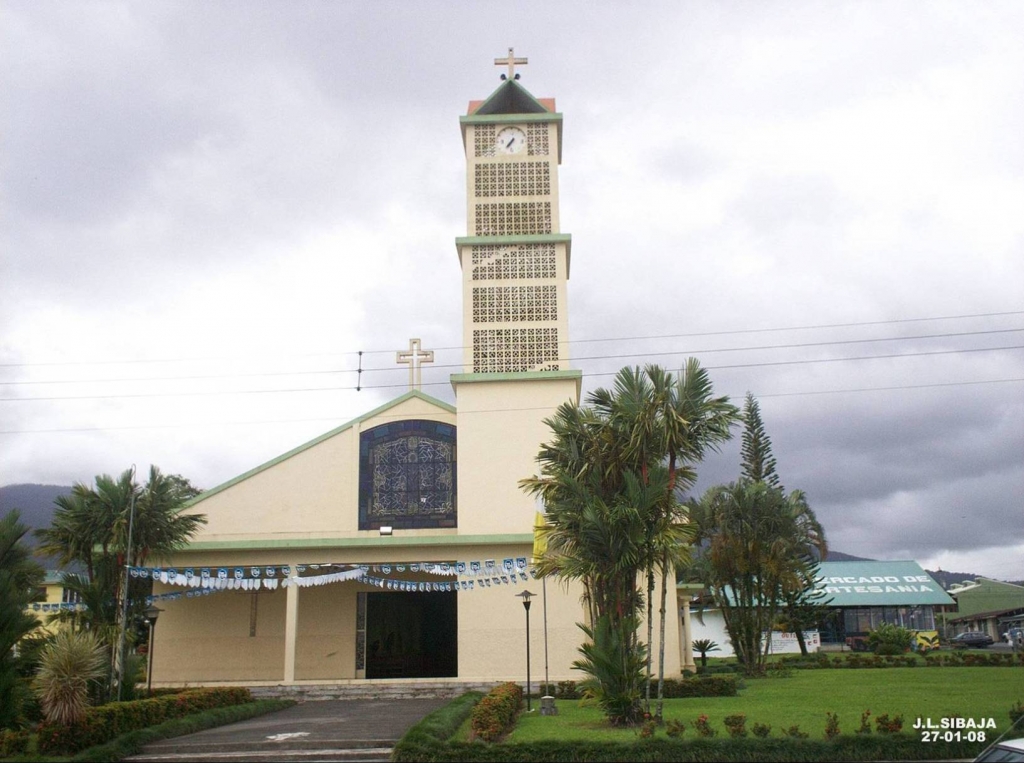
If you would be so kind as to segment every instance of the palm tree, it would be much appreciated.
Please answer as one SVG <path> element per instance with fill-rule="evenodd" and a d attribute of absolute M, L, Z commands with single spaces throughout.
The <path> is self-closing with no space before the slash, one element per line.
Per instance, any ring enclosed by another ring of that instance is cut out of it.
<path fill-rule="evenodd" d="M 126 564 L 143 565 L 149 558 L 165 556 L 183 547 L 206 520 L 204 515 L 182 513 L 183 504 L 199 492 L 178 475 L 165 475 L 155 466 L 151 466 L 147 483 L 141 487 L 135 481 L 134 469 L 126 470 L 116 478 L 98 474 L 93 487 L 75 483 L 70 494 L 56 499 L 57 508 L 50 527 L 37 531 L 41 553 L 56 556 L 62 566 L 83 568 L 84 576 L 65 574 L 65 586 L 78 593 L 85 606 L 81 611 L 61 613 L 61 619 L 70 620 L 81 630 L 91 630 L 110 648 L 120 628 L 135 620 L 141 611 L 147 580 L 129 578 L 124 573 Z M 129 608 L 125 622 L 120 623 L 122 604 L 127 600 Z M 111 666 L 119 658 L 111 649 Z"/>
<path fill-rule="evenodd" d="M 571 404 L 561 406 L 554 417 L 546 421 L 555 437 L 540 450 L 541 476 L 520 481 L 523 489 L 542 498 L 548 508 L 549 553 L 539 566 L 542 574 L 571 575 L 584 580 L 577 561 L 568 558 L 584 550 L 578 542 L 583 507 L 596 496 L 604 506 L 624 501 L 636 514 L 640 535 L 629 542 L 635 545 L 636 571 L 646 574 L 646 597 L 633 593 L 637 606 L 647 603 L 647 645 L 653 643 L 654 594 L 657 575 L 661 577 L 660 638 L 658 690 L 660 718 L 664 676 L 664 649 L 668 579 L 683 560 L 692 535 L 676 494 L 695 483 L 695 466 L 709 449 L 716 448 L 730 436 L 730 427 L 738 418 L 738 410 L 724 398 L 712 398 L 710 379 L 694 358 L 677 377 L 656 366 L 621 369 L 611 389 L 598 389 L 588 395 L 586 408 Z M 648 712 L 650 707 L 653 650 L 648 649 L 645 692 Z M 596 577 L 583 584 L 592 604 Z M 606 605 L 596 606 L 591 612 L 591 623 L 595 623 Z"/>
<path fill-rule="evenodd" d="M 667 482 L 662 500 L 652 505 L 646 513 L 647 632 L 649 645 L 653 643 L 653 619 L 655 578 L 660 573 L 661 584 L 659 614 L 658 704 L 655 717 L 662 718 L 668 582 L 673 570 L 687 559 L 687 550 L 694 536 L 676 496 L 696 482 L 696 467 L 709 451 L 715 451 L 731 437 L 731 427 L 740 419 L 739 410 L 725 397 L 714 397 L 710 377 L 695 358 L 691 358 L 676 376 L 656 365 L 622 369 L 616 377 L 612 392 L 597 390 L 588 400 L 609 421 L 618 441 L 623 443 L 623 461 L 647 475 L 656 464 L 667 464 Z M 649 710 L 652 649 L 648 651 L 647 698 Z"/>
<path fill-rule="evenodd" d="M 667 389 L 671 393 L 662 398 L 664 409 L 662 423 L 663 450 L 668 454 L 669 490 L 676 495 L 691 488 L 696 481 L 696 465 L 702 461 L 708 452 L 717 452 L 723 444 L 731 438 L 733 425 L 740 419 L 739 411 L 726 396 L 714 397 L 712 383 L 707 372 L 695 358 L 690 358 L 677 376 L 675 385 Z M 669 571 L 689 558 L 689 553 L 670 559 L 670 546 L 663 546 L 660 624 L 658 697 L 657 718 L 662 719 L 664 691 L 664 651 L 666 616 L 666 605 Z M 687 553 L 696 535 L 696 529 L 687 521 Z M 674 503 L 674 511 L 685 517 L 685 513 L 679 505 Z"/>
<path fill-rule="evenodd" d="M 692 648 L 699 652 L 702 667 L 707 668 L 707 654 L 712 651 L 719 651 L 720 649 L 715 641 L 708 639 L 697 639 L 692 642 Z"/>
<path fill-rule="evenodd" d="M 699 565 L 702 578 L 707 581 L 721 607 L 738 659 L 750 675 L 762 672 L 769 642 L 762 643 L 762 634 L 771 629 L 788 592 L 804 590 L 815 554 L 825 548 L 824 533 L 800 490 L 788 494 L 763 482 L 742 481 L 709 489 L 699 501 L 691 503 L 691 515 L 697 528 L 697 538 L 708 545 Z"/>
<path fill-rule="evenodd" d="M 39 620 L 25 608 L 36 599 L 38 588 L 43 583 L 44 573 L 43 568 L 32 559 L 30 550 L 23 540 L 29 529 L 20 523 L 18 511 L 11 511 L 0 519 L 0 729 L 12 727 L 18 719 L 22 703 L 23 688 L 18 673 L 18 664 L 13 650 L 16 644 L 39 625 Z"/>

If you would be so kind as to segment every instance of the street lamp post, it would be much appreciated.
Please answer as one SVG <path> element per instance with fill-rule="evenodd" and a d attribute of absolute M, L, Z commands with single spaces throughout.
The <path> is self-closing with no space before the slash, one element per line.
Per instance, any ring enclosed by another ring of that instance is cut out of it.
<path fill-rule="evenodd" d="M 531 697 L 530 654 L 530 637 L 529 618 L 531 599 L 534 594 L 524 589 L 521 593 L 515 595 L 523 599 L 523 604 L 526 614 L 526 645 L 527 667 L 527 704 L 528 712 L 532 712 Z"/>
<path fill-rule="evenodd" d="M 154 644 L 154 635 L 156 622 L 159 615 L 163 610 L 151 604 L 144 612 L 144 615 L 149 624 L 149 644 L 147 658 L 147 696 L 151 695 L 152 674 L 153 666 Z"/>

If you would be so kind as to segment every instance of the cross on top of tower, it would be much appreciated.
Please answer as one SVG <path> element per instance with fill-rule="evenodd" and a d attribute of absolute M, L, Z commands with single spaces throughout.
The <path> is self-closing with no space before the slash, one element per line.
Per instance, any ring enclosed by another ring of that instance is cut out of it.
<path fill-rule="evenodd" d="M 511 80 L 515 78 L 515 65 L 528 65 L 528 59 L 524 57 L 514 57 L 514 48 L 510 47 L 506 58 L 496 58 L 494 62 L 496 66 L 508 66 L 508 71 L 507 78 Z"/>

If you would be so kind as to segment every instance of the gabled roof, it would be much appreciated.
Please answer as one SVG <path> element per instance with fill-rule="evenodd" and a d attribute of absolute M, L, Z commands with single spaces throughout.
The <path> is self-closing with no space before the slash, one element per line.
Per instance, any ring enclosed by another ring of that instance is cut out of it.
<path fill-rule="evenodd" d="M 205 491 L 184 505 L 183 509 L 191 508 L 202 501 L 325 441 L 349 429 L 357 424 L 370 419 L 413 398 L 422 400 L 449 413 L 456 413 L 455 407 L 420 391 L 414 389 L 386 403 L 279 456 L 213 488 Z"/>
<path fill-rule="evenodd" d="M 832 599 L 828 606 L 837 607 L 932 605 L 950 605 L 954 602 L 943 590 L 939 584 L 913 560 L 896 561 L 824 562 L 819 565 L 817 587 Z"/>
<path fill-rule="evenodd" d="M 544 102 L 552 99 L 537 99 L 514 80 L 509 79 L 502 83 L 488 98 L 481 102 L 471 102 L 469 114 L 476 116 L 519 114 L 550 113 L 554 112 L 553 100 L 550 109 Z"/>

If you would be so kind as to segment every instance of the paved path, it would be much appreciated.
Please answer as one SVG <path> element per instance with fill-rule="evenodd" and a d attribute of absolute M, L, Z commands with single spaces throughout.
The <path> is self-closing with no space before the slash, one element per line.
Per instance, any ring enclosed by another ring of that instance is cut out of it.
<path fill-rule="evenodd" d="M 287 709 L 233 724 L 161 741 L 146 746 L 141 753 L 126 760 L 150 763 L 179 763 L 193 761 L 387 761 L 392 748 L 405 731 L 429 713 L 450 701 L 445 699 L 401 699 L 397 700 L 330 700 L 305 702 Z"/>

